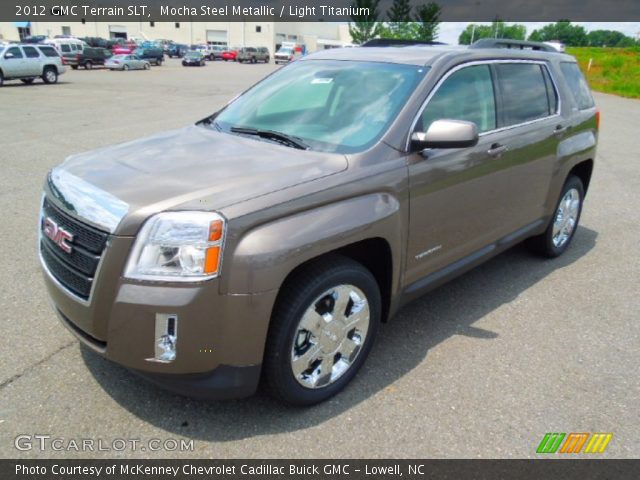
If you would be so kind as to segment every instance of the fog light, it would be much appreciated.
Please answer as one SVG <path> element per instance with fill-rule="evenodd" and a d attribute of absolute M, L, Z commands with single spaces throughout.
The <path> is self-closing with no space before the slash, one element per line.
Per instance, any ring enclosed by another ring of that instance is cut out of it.
<path fill-rule="evenodd" d="M 175 360 L 176 356 L 177 328 L 178 317 L 174 314 L 156 314 L 155 329 L 155 357 L 146 360 L 165 363 L 169 363 Z"/>

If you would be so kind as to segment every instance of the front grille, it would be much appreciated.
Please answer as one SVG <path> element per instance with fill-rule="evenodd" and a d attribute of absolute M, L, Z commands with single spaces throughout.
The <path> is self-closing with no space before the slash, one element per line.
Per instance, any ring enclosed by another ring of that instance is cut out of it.
<path fill-rule="evenodd" d="M 69 243 L 72 248 L 71 253 L 66 253 L 55 242 L 45 235 L 41 235 L 40 251 L 44 262 L 52 275 L 66 288 L 76 295 L 86 300 L 89 298 L 94 277 L 102 254 L 108 238 L 108 233 L 102 231 L 78 221 L 55 206 L 45 198 L 43 204 L 42 219 L 49 218 L 59 226 L 73 235 L 73 240 Z M 44 225 L 40 225 L 41 231 Z"/>

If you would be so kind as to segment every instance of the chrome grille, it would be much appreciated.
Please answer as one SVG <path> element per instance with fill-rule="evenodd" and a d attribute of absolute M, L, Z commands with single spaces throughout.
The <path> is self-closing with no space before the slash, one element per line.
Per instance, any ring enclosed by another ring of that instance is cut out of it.
<path fill-rule="evenodd" d="M 43 202 L 40 230 L 42 231 L 45 218 L 49 218 L 74 236 L 70 244 L 72 248 L 70 253 L 63 251 L 55 242 L 45 235 L 40 236 L 40 249 L 42 258 L 49 271 L 60 283 L 64 287 L 77 296 L 85 300 L 89 298 L 93 281 L 98 267 L 99 262 L 108 238 L 108 233 L 99 230 L 75 219 L 58 208 L 45 198 Z"/>

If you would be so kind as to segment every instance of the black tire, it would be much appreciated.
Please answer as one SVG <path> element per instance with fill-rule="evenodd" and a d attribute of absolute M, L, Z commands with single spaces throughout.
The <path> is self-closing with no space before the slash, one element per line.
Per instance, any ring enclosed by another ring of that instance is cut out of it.
<path fill-rule="evenodd" d="M 25 79 L 21 79 L 21 80 L 24 84 L 28 84 L 29 85 L 33 83 L 34 82 L 34 78 L 27 78 Z"/>
<path fill-rule="evenodd" d="M 127 71 L 129 70 L 129 66 L 125 64 L 124 66 L 123 64 L 123 71 Z"/>
<path fill-rule="evenodd" d="M 252 57 L 251 59 L 251 63 L 253 63 L 253 64 L 257 63 L 257 61 L 256 57 Z"/>
<path fill-rule="evenodd" d="M 145 63 L 143 69 L 146 70 L 150 70 L 150 65 L 149 63 Z"/>
<path fill-rule="evenodd" d="M 86 61 L 84 65 L 84 68 L 87 70 L 91 70 L 93 67 L 93 63 L 90 61 Z"/>
<path fill-rule="evenodd" d="M 300 406 L 311 405 L 324 401 L 341 391 L 354 377 L 366 359 L 372 347 L 380 321 L 381 309 L 381 297 L 378 285 L 372 274 L 360 264 L 346 257 L 335 255 L 314 263 L 295 273 L 285 284 L 274 309 L 268 336 L 263 365 L 264 378 L 267 388 L 272 395 L 284 402 Z M 291 366 L 291 354 L 300 320 L 305 312 L 318 297 L 328 290 L 343 284 L 353 285 L 363 292 L 368 302 L 370 315 L 367 334 L 359 352 L 347 370 L 332 383 L 316 388 L 304 387 L 294 376 Z"/>
<path fill-rule="evenodd" d="M 161 66 L 163 62 L 163 60 L 161 59 L 157 59 L 156 62 L 156 66 Z"/>
<path fill-rule="evenodd" d="M 1 70 L 0 73 L 0 87 L 2 87 L 4 83 L 4 76 Z"/>
<path fill-rule="evenodd" d="M 584 187 L 581 179 L 576 176 L 569 176 L 562 189 L 553 214 L 545 231 L 543 234 L 529 238 L 526 243 L 529 249 L 536 254 L 548 258 L 554 258 L 563 254 L 569 246 L 578 228 L 584 199 Z M 554 243 L 553 236 L 554 223 L 558 215 L 560 204 L 565 195 L 572 189 L 577 190 L 579 197 L 579 203 L 577 215 L 574 226 L 569 236 L 564 243 L 558 246 Z"/>
<path fill-rule="evenodd" d="M 186 61 L 185 63 L 183 60 L 182 65 L 186 67 L 187 66 Z"/>
<path fill-rule="evenodd" d="M 57 70 L 53 67 L 46 67 L 43 72 L 42 79 L 46 84 L 55 84 L 58 80 L 58 74 Z"/>
<path fill-rule="evenodd" d="M 265 60 L 265 63 L 270 63 L 270 58 L 268 55 Z"/>

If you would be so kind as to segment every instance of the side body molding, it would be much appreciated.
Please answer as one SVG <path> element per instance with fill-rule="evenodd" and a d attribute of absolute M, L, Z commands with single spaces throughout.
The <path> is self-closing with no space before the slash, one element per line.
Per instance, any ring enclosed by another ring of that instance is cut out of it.
<path fill-rule="evenodd" d="M 264 224 L 247 232 L 239 241 L 233 252 L 226 252 L 229 256 L 223 269 L 223 278 L 228 278 L 227 289 L 230 294 L 256 293 L 278 289 L 291 271 L 304 262 L 323 254 L 362 240 L 380 238 L 387 242 L 391 250 L 393 270 L 392 288 L 397 288 L 399 280 L 401 248 L 404 237 L 403 222 L 400 213 L 400 202 L 393 196 L 386 193 L 374 193 L 341 201 L 302 212 Z"/>

